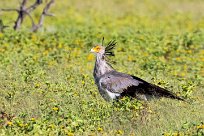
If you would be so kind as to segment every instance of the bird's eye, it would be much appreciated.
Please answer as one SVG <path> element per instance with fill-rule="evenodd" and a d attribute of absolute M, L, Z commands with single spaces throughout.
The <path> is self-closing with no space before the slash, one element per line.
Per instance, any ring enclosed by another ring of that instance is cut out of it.
<path fill-rule="evenodd" d="M 96 47 L 95 48 L 96 51 L 100 51 L 101 48 L 98 46 Z"/>

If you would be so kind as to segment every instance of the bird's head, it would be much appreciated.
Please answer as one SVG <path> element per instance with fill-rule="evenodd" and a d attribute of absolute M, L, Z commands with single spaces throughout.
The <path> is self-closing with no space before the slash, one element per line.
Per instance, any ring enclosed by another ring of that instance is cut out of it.
<path fill-rule="evenodd" d="M 104 54 L 105 50 L 105 47 L 104 47 L 100 45 L 98 45 L 94 46 L 91 50 L 92 53 L 100 54 Z"/>
<path fill-rule="evenodd" d="M 104 38 L 102 40 L 102 45 L 98 45 L 94 46 L 91 50 L 91 52 L 96 54 L 100 54 L 104 56 L 114 56 L 113 49 L 115 48 L 116 42 L 115 40 L 110 41 L 107 45 L 108 46 L 103 46 Z"/>

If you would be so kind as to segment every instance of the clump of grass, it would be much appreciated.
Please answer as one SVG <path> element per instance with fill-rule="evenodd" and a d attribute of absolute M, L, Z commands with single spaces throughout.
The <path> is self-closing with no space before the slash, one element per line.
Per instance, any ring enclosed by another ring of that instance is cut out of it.
<path fill-rule="evenodd" d="M 189 135 L 203 135 L 203 123 L 204 118 L 203 95 L 203 49 L 204 31 L 202 28 L 203 18 L 202 6 L 204 5 L 202 1 L 197 2 L 189 1 L 184 2 L 177 1 L 167 2 L 159 0 L 155 1 L 149 0 L 144 2 L 132 1 L 123 2 L 122 0 L 104 1 L 83 1 L 58 2 L 52 8 L 56 15 L 57 19 L 46 18 L 46 25 L 42 31 L 37 33 L 31 33 L 23 30 L 15 32 L 7 28 L 4 33 L 0 33 L 0 127 L 0 134 L 5 135 L 105 135 Z M 141 102 L 135 99 L 126 98 L 110 103 L 104 101 L 99 94 L 93 79 L 92 72 L 94 65 L 94 56 L 89 55 L 89 51 L 93 44 L 101 41 L 101 37 L 105 37 L 107 40 L 116 39 L 118 44 L 115 52 L 116 54 L 114 67 L 119 71 L 135 75 L 155 84 L 159 85 L 179 95 L 194 100 L 189 103 L 166 99 L 155 100 L 148 102 Z M 10 20 L 15 16 L 5 13 L 1 13 L 3 21 L 9 25 Z M 17 4 L 12 1 L 1 1 L 0 5 L 10 6 Z M 163 6 L 157 6 L 161 2 Z"/>

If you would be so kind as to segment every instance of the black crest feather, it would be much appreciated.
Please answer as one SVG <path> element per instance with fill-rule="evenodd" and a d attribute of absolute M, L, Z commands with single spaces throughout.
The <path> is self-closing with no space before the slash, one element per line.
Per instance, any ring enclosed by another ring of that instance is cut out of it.
<path fill-rule="evenodd" d="M 105 55 L 111 56 L 115 56 L 114 52 L 113 51 L 113 50 L 115 47 L 117 43 L 115 40 L 111 40 L 107 45 L 105 48 Z"/>

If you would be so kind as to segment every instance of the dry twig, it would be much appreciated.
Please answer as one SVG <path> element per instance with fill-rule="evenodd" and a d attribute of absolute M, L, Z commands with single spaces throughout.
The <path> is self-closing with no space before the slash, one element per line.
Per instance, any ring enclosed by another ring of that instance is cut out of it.
<path fill-rule="evenodd" d="M 48 11 L 51 6 L 54 2 L 56 0 L 50 0 L 46 5 L 44 8 L 39 20 L 38 24 L 35 24 L 34 20 L 30 14 L 30 13 L 38 7 L 42 2 L 42 0 L 36 0 L 33 4 L 26 8 L 26 4 L 28 0 L 22 0 L 21 4 L 20 5 L 20 9 L 16 9 L 12 8 L 8 9 L 0 9 L 2 11 L 16 11 L 18 14 L 18 16 L 16 20 L 13 28 L 15 29 L 13 30 L 18 30 L 23 22 L 23 21 L 27 14 L 30 19 L 32 23 L 32 29 L 30 29 L 34 32 L 36 32 L 43 24 L 45 15 L 46 16 L 53 16 L 53 14 L 48 13 Z"/>
<path fill-rule="evenodd" d="M 37 31 L 40 27 L 42 27 L 44 21 L 44 17 L 47 16 L 55 16 L 52 14 L 48 13 L 48 11 L 51 6 L 54 2 L 54 0 L 50 0 L 47 4 L 43 10 L 43 11 L 40 17 L 38 24 L 33 26 L 32 29 L 33 32 Z"/>

